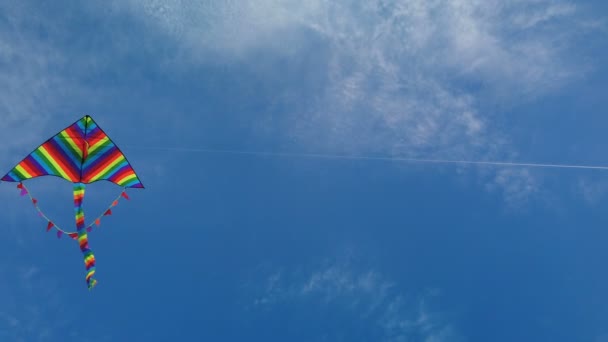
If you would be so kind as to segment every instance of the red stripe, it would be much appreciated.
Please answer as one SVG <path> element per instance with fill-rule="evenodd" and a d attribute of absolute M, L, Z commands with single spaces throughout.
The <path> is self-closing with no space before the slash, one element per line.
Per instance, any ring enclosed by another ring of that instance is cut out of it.
<path fill-rule="evenodd" d="M 28 159 L 24 160 L 20 163 L 20 166 L 24 168 L 26 172 L 30 174 L 33 177 L 37 176 L 41 174 L 40 172 L 36 172 L 35 169 L 34 170 L 28 162 L 27 164 L 27 160 Z"/>
<path fill-rule="evenodd" d="M 76 170 L 72 170 L 70 166 L 66 164 L 61 155 L 66 153 L 64 151 L 60 151 L 56 148 L 51 143 L 47 143 L 43 145 L 49 153 L 51 157 L 56 163 L 60 165 L 64 172 L 70 177 L 70 181 L 75 182 L 79 180 L 79 176 L 76 172 Z"/>
<path fill-rule="evenodd" d="M 97 174 L 107 166 L 111 164 L 117 159 L 121 157 L 122 155 L 118 149 L 115 149 L 110 155 L 105 158 L 103 162 L 98 162 L 97 166 L 93 169 L 88 170 L 90 171 L 86 174 L 85 182 L 89 182 L 93 177 L 97 176 Z"/>
<path fill-rule="evenodd" d="M 128 165 L 127 166 L 127 167 L 120 172 L 115 174 L 111 177 L 110 176 L 110 180 L 114 181 L 118 181 L 121 180 L 125 177 L 132 174 L 135 174 L 134 170 Z"/>
<path fill-rule="evenodd" d="M 108 136 L 100 129 L 98 129 L 96 133 L 94 133 L 87 135 L 87 140 L 90 141 L 91 145 L 97 144 L 96 143 L 100 140 Z"/>
<path fill-rule="evenodd" d="M 47 175 L 48 173 L 46 169 L 45 169 L 31 154 L 23 160 L 22 159 L 22 163 L 27 163 L 28 167 L 29 167 L 34 171 L 36 175 Z"/>
<path fill-rule="evenodd" d="M 85 157 L 86 153 L 87 152 L 83 149 L 86 147 L 84 143 L 85 143 L 84 137 L 77 125 L 73 125 L 64 130 L 72 140 L 77 147 L 80 152 L 81 156 L 81 157 Z"/>
<path fill-rule="evenodd" d="M 74 142 L 77 146 L 81 147 L 84 140 L 84 138 L 81 131 L 78 129 L 76 125 L 73 125 L 64 130 L 67 134 Z"/>

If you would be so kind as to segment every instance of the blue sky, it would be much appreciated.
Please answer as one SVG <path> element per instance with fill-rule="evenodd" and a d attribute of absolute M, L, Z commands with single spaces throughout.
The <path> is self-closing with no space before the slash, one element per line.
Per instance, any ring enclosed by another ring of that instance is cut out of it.
<path fill-rule="evenodd" d="M 587 341 L 608 342 L 607 213 L 608 178 L 605 171 L 417 164 L 401 162 L 302 157 L 307 153 L 397 158 L 405 157 L 605 165 L 607 67 L 603 57 L 608 53 L 608 4 L 600 1 L 536 0 L 371 1 L 281 0 L 210 1 L 117 0 L 79 4 L 68 2 L 10 1 L 0 3 L 0 165 L 7 171 L 36 146 L 83 115 L 90 114 L 124 151 L 147 187 L 133 192 L 89 237 L 97 259 L 98 288 L 86 290 L 81 252 L 73 241 L 45 233 L 45 225 L 11 183 L 0 184 L 0 222 L 4 239 L 0 239 L 0 341 L 204 341 Z M 27 182 L 45 210 L 63 226 L 74 224 L 70 184 L 53 177 Z M 121 190 L 109 182 L 89 186 L 84 208 L 92 218 Z M 202 152 L 207 149 L 270 152 L 266 155 Z"/>

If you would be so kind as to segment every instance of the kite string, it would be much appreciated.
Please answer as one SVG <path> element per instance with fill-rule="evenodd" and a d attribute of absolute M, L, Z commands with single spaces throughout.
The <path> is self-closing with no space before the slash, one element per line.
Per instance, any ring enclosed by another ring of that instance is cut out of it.
<path fill-rule="evenodd" d="M 47 223 L 52 224 L 52 228 L 55 228 L 61 234 L 66 234 L 74 239 L 78 232 L 71 232 L 63 229 L 55 224 L 42 210 L 38 204 L 38 200 L 33 196 L 28 188 L 22 183 L 19 184 L 23 189 L 25 194 L 29 197 L 40 217 L 41 217 L 47 221 Z M 121 192 L 111 203 L 106 210 L 88 225 L 84 229 L 88 229 L 92 227 L 96 224 L 99 225 L 98 221 L 99 222 L 103 216 L 107 216 L 111 212 L 110 209 L 116 206 L 121 197 L 127 198 L 125 195 L 126 188 L 121 191 Z"/>
<path fill-rule="evenodd" d="M 249 155 L 284 157 L 314 158 L 323 159 L 350 160 L 363 160 L 378 161 L 401 162 L 419 163 L 442 164 L 482 165 L 491 166 L 515 166 L 545 168 L 578 169 L 599 170 L 608 170 L 608 166 L 561 164 L 547 163 L 518 162 L 498 161 L 455 160 L 445 159 L 417 158 L 395 157 L 375 157 L 355 155 L 326 154 L 318 153 L 303 153 L 281 152 L 255 151 L 230 150 L 220 149 L 195 148 L 173 147 L 135 146 L 128 145 L 124 147 L 136 149 L 158 150 L 182 152 L 209 153 Z"/>

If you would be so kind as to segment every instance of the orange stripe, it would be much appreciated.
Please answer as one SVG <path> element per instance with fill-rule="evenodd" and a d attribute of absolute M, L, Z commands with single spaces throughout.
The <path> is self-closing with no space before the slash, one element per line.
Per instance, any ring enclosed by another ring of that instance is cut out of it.
<path fill-rule="evenodd" d="M 67 164 L 61 154 L 66 152 L 61 151 L 57 148 L 51 143 L 46 143 L 44 147 L 48 152 L 50 156 L 63 170 L 68 176 L 70 181 L 74 182 L 79 180 L 78 179 L 80 175 L 76 173 L 75 174 L 76 170 L 74 170 Z"/>
<path fill-rule="evenodd" d="M 31 168 L 29 164 L 24 160 L 19 164 L 26 172 L 32 176 L 36 175 L 40 174 L 39 173 L 35 171 L 35 170 Z"/>
<path fill-rule="evenodd" d="M 88 176 L 86 180 L 86 182 L 88 182 L 100 176 L 101 172 L 102 171 L 109 165 L 116 162 L 119 158 L 124 158 L 122 154 L 116 150 L 115 154 L 112 159 L 107 159 L 97 167 L 94 170 L 90 171 Z"/>

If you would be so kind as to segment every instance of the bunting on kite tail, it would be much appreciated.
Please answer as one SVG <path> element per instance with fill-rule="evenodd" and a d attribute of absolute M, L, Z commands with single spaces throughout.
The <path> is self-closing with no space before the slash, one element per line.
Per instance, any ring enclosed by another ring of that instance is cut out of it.
<path fill-rule="evenodd" d="M 86 115 L 42 144 L 26 157 L 4 176 L 0 180 L 7 182 L 17 182 L 22 196 L 28 195 L 40 216 L 48 222 L 47 231 L 56 228 L 58 238 L 65 234 L 78 241 L 84 260 L 87 273 L 85 278 L 89 289 L 93 288 L 97 283 L 94 277 L 96 271 L 94 255 L 89 247 L 88 232 L 92 231 L 93 224 L 99 226 L 101 217 L 111 215 L 111 208 L 117 205 L 119 198 L 129 199 L 125 191 L 128 188 L 143 188 L 141 181 L 124 155 L 115 144 L 95 122 L 90 116 Z M 76 232 L 67 232 L 55 225 L 51 219 L 44 215 L 38 206 L 38 202 L 29 192 L 22 182 L 29 179 L 48 175 L 62 178 L 73 183 L 74 203 L 75 208 Z M 85 222 L 83 203 L 86 184 L 92 183 L 101 180 L 105 180 L 113 183 L 123 188 L 122 192 L 106 211 L 87 226 Z"/>

